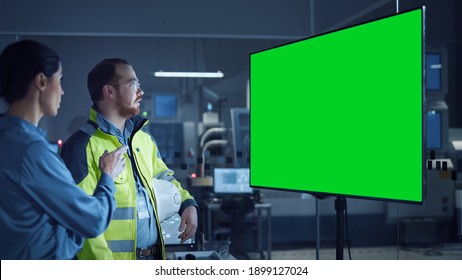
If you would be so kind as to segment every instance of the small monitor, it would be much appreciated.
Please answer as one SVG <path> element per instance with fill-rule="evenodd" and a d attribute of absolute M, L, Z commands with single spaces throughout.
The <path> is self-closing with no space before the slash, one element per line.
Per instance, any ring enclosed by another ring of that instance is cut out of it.
<path fill-rule="evenodd" d="M 154 105 L 154 111 L 155 117 L 160 118 L 173 118 L 177 116 L 177 99 L 176 95 L 157 95 L 155 96 Z"/>
<path fill-rule="evenodd" d="M 428 45 L 426 49 L 425 60 L 425 84 L 426 94 L 427 98 L 432 99 L 441 100 L 444 96 L 448 94 L 448 56 L 446 47 L 442 45 Z"/>
<path fill-rule="evenodd" d="M 194 236 L 183 243 L 181 243 L 181 240 L 177 237 L 179 236 L 181 232 L 179 230 L 180 225 L 181 221 L 181 217 L 177 214 L 172 217 L 166 220 L 161 223 L 162 234 L 163 236 L 165 245 L 178 245 L 182 244 L 187 245 L 191 245 L 195 243 L 195 238 Z"/>
<path fill-rule="evenodd" d="M 426 89 L 429 91 L 440 91 L 441 89 L 441 67 L 442 69 L 441 60 L 441 55 L 442 54 L 434 52 L 436 53 L 427 53 L 426 56 Z"/>
<path fill-rule="evenodd" d="M 214 192 L 217 194 L 248 194 L 252 193 L 252 189 L 249 182 L 249 168 L 214 168 Z"/>
<path fill-rule="evenodd" d="M 427 102 L 426 119 L 426 127 L 425 133 L 427 156 L 432 156 L 433 151 L 436 158 L 441 158 L 445 157 L 448 150 L 449 140 L 448 142 L 449 120 L 449 116 L 448 107 L 445 101 L 439 100 L 435 100 Z"/>
<path fill-rule="evenodd" d="M 426 126 L 427 130 L 427 138 L 426 136 L 427 144 L 427 149 L 434 150 L 440 150 L 442 147 L 442 116 L 440 111 L 436 111 L 432 110 L 427 112 L 427 122 Z"/>
<path fill-rule="evenodd" d="M 189 239 L 182 243 L 178 236 L 182 233 L 178 230 L 180 226 L 181 221 L 181 217 L 177 214 L 172 217 L 162 222 L 161 225 L 162 234 L 164 239 L 165 249 L 168 254 L 176 252 L 184 252 L 197 251 L 197 244 L 195 236 L 193 236 Z"/>

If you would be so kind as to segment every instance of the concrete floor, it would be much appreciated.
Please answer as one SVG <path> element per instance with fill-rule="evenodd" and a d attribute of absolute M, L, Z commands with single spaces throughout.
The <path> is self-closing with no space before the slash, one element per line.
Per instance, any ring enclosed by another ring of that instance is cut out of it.
<path fill-rule="evenodd" d="M 462 260 L 462 243 L 456 243 L 452 244 L 446 244 L 441 246 L 429 248 L 413 248 L 403 247 L 397 248 L 396 246 L 378 247 L 351 248 L 351 259 L 354 260 Z M 316 260 L 316 252 L 315 248 L 299 248 L 301 249 L 279 250 L 272 250 L 272 260 Z M 336 260 L 336 248 L 330 248 L 328 249 L 321 249 L 319 253 L 319 260 Z M 251 259 L 257 259 L 261 256 L 256 253 L 250 253 L 249 255 Z M 344 249 L 344 258 L 345 260 L 349 259 L 348 249 Z"/>

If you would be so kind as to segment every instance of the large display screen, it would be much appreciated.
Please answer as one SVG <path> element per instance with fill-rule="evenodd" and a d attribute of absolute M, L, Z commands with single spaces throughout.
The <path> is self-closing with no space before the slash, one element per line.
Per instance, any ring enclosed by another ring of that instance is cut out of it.
<path fill-rule="evenodd" d="M 250 54 L 250 183 L 252 187 L 298 191 L 319 194 L 418 203 L 422 203 L 425 186 L 425 141 L 424 57 L 424 7 L 362 24 Z"/>

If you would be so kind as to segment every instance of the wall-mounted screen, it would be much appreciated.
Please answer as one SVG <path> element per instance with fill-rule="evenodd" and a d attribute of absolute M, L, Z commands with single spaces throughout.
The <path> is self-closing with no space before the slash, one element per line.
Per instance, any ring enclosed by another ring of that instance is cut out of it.
<path fill-rule="evenodd" d="M 448 142 L 449 126 L 449 116 L 448 107 L 444 100 L 433 100 L 431 101 L 427 99 L 426 128 L 426 140 L 427 156 L 431 157 L 434 156 L 437 158 L 442 158 L 446 157 L 446 153 L 448 150 L 449 140 Z"/>
<path fill-rule="evenodd" d="M 318 194 L 415 203 L 422 203 L 425 184 L 425 166 L 426 140 L 424 136 L 426 111 L 424 99 L 424 50 L 424 8 L 421 8 L 291 43 L 251 54 L 250 60 L 250 182 L 252 187 L 298 191 Z"/>
<path fill-rule="evenodd" d="M 155 95 L 154 100 L 154 113 L 155 117 L 160 118 L 172 118 L 177 116 L 177 99 L 176 95 Z"/>
<path fill-rule="evenodd" d="M 441 90 L 441 54 L 439 53 L 427 53 L 426 56 L 426 90 L 431 91 L 437 91 Z"/>
<path fill-rule="evenodd" d="M 448 92 L 448 63 L 447 50 L 444 45 L 426 45 L 425 66 L 425 85 L 427 98 L 434 100 L 442 100 Z"/>
<path fill-rule="evenodd" d="M 436 150 L 438 150 L 442 148 L 442 119 L 441 112 L 433 111 L 429 111 L 428 110 L 426 119 L 427 121 L 426 131 L 427 133 L 427 149 Z"/>

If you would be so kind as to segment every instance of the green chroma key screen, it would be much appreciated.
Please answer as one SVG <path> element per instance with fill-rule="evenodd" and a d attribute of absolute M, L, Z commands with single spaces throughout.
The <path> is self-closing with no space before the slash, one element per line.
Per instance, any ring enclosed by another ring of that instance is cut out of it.
<path fill-rule="evenodd" d="M 250 54 L 250 185 L 254 187 L 296 191 L 320 194 L 417 203 L 422 203 L 425 183 L 424 140 L 425 115 L 423 81 L 424 8 L 414 10 L 254 53 Z"/>

